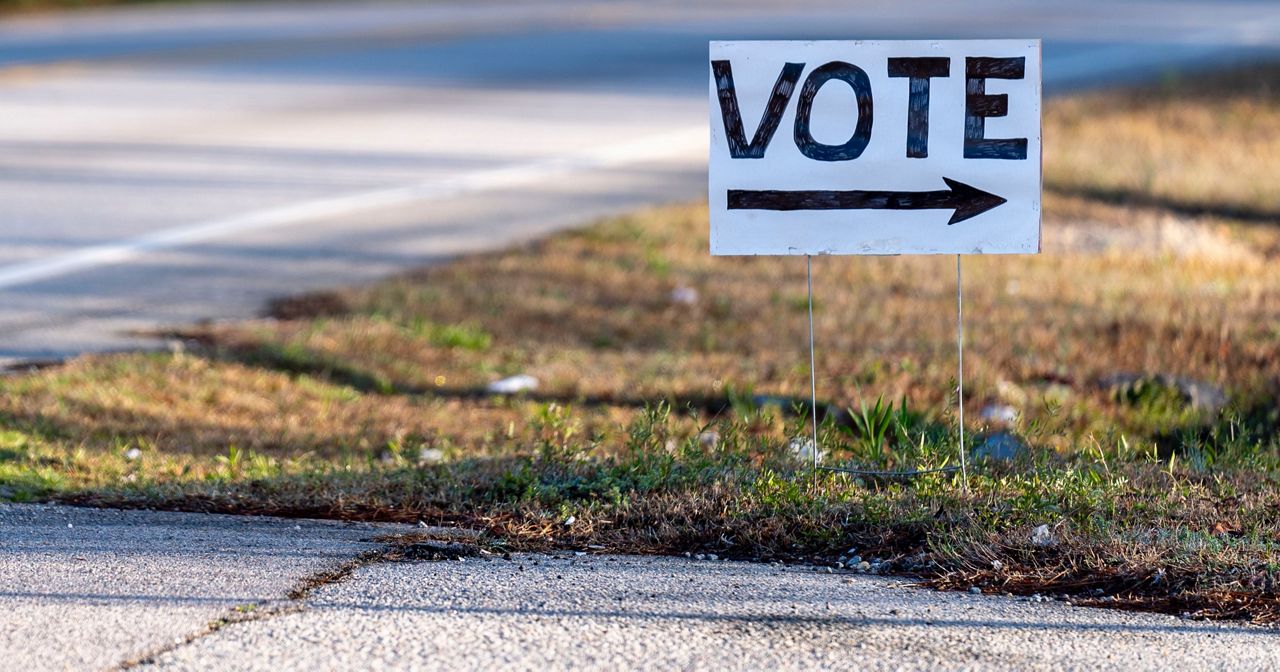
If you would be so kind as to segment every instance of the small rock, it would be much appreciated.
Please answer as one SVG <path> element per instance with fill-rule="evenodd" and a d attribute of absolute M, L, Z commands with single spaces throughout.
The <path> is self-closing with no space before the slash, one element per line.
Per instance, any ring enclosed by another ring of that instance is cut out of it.
<path fill-rule="evenodd" d="M 976 595 L 981 595 L 983 591 L 979 586 L 973 586 L 969 589 L 969 593 Z"/>
<path fill-rule="evenodd" d="M 489 393 L 502 394 L 514 394 L 525 391 L 531 391 L 537 389 L 539 383 L 538 379 L 532 376 L 524 374 L 520 374 L 495 381 L 487 385 L 486 389 Z"/>
<path fill-rule="evenodd" d="M 834 572 L 833 568 L 828 566 L 829 567 L 824 567 L 825 573 L 829 574 Z"/>
<path fill-rule="evenodd" d="M 419 461 L 424 464 L 438 464 L 444 461 L 445 455 L 443 450 L 436 448 L 424 448 L 419 451 Z"/>
<path fill-rule="evenodd" d="M 576 516 L 570 515 L 562 521 L 562 525 L 566 527 L 571 527 L 576 521 Z"/>
<path fill-rule="evenodd" d="M 683 555 L 686 558 L 691 558 L 692 556 L 693 555 L 689 552 L 684 552 Z"/>
<path fill-rule="evenodd" d="M 68 529 L 72 529 L 73 528 L 73 524 L 72 523 L 68 523 L 67 526 Z"/>
<path fill-rule="evenodd" d="M 1221 388 L 1208 382 L 1185 379 L 1178 379 L 1178 387 L 1188 397 L 1193 408 L 1211 413 L 1216 413 L 1226 406 L 1228 399 L 1226 392 Z"/>
<path fill-rule="evenodd" d="M 997 559 L 992 561 L 991 564 L 992 570 L 997 572 L 1001 571 L 1004 567 L 1003 562 Z"/>
<path fill-rule="evenodd" d="M 135 447 L 130 447 L 124 454 L 125 459 L 132 461 L 135 461 L 141 458 L 142 452 L 139 448 Z"/>
<path fill-rule="evenodd" d="M 717 432 L 708 430 L 699 433 L 698 440 L 703 449 L 711 450 L 717 447 L 720 437 Z"/>
<path fill-rule="evenodd" d="M 1197 411 L 1216 413 L 1222 410 L 1228 402 L 1227 394 L 1223 389 L 1209 382 L 1165 374 L 1153 375 L 1122 373 L 1104 377 L 1098 381 L 1099 387 L 1110 391 L 1118 398 L 1122 400 L 1134 401 L 1153 394 L 1159 394 L 1163 391 L 1172 392 Z"/>
<path fill-rule="evenodd" d="M 678 286 L 672 290 L 670 298 L 673 303 L 683 305 L 695 305 L 699 299 L 699 292 L 694 288 L 686 286 Z"/>
<path fill-rule="evenodd" d="M 818 462 L 825 457 L 825 451 L 816 448 L 812 438 L 792 438 L 788 445 L 790 452 L 800 461 L 806 463 L 811 463 L 814 459 L 814 455 L 816 450 Z"/>
<path fill-rule="evenodd" d="M 857 563 L 857 570 L 861 572 L 866 572 L 870 570 L 871 564 L 865 561 Z"/>
<path fill-rule="evenodd" d="M 694 560 L 702 561 L 706 559 L 706 555 L 699 553 L 694 556 Z"/>
<path fill-rule="evenodd" d="M 419 521 L 418 522 L 418 527 L 423 528 L 428 528 L 429 526 L 426 522 L 421 520 Z"/>
<path fill-rule="evenodd" d="M 707 559 L 711 561 L 718 561 L 720 557 L 716 554 L 712 553 L 707 555 Z"/>
<path fill-rule="evenodd" d="M 849 558 L 848 565 L 855 566 L 863 562 L 862 557 L 858 555 L 854 555 Z"/>
<path fill-rule="evenodd" d="M 1010 432 L 999 431 L 988 435 L 984 440 L 973 452 L 974 459 L 987 459 L 1003 461 L 1011 461 L 1028 452 L 1028 446 Z"/>
<path fill-rule="evenodd" d="M 1018 411 L 1015 407 L 1004 404 L 989 404 L 981 409 L 979 417 L 982 420 L 989 423 L 1001 425 L 1009 425 L 1015 422 L 1018 416 Z"/>
<path fill-rule="evenodd" d="M 1029 401 L 1029 397 L 1026 391 L 1018 385 L 1007 380 L 999 379 L 996 383 L 996 390 L 998 395 L 1001 400 L 1017 405 L 1024 405 Z"/>
<path fill-rule="evenodd" d="M 1044 387 L 1041 393 L 1043 400 L 1050 403 L 1065 404 L 1071 397 L 1073 393 L 1071 386 L 1056 382 L 1048 384 Z"/>
<path fill-rule="evenodd" d="M 810 402 L 808 398 L 791 397 L 765 394 L 761 394 L 752 396 L 752 403 L 755 407 L 760 409 L 772 407 L 779 409 L 785 413 L 790 411 L 798 406 L 805 408 L 809 406 Z"/>
<path fill-rule="evenodd" d="M 1056 540 L 1052 532 L 1047 524 L 1043 524 L 1033 529 L 1030 539 L 1032 545 L 1039 547 L 1050 547 L 1056 544 Z"/>

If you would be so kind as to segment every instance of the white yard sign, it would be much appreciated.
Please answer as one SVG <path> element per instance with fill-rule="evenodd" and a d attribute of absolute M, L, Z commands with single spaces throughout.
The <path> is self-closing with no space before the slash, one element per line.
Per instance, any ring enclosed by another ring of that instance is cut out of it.
<path fill-rule="evenodd" d="M 710 49 L 710 176 L 711 252 L 717 255 L 917 254 L 1004 254 L 1040 251 L 1041 157 L 1041 76 L 1039 40 L 982 40 L 978 41 L 774 41 L 712 42 Z"/>

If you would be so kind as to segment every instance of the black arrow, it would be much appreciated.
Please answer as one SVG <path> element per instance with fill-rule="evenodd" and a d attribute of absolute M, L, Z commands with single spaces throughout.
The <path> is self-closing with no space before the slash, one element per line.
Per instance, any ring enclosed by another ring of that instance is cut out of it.
<path fill-rule="evenodd" d="M 767 190 L 728 190 L 728 210 L 771 210 L 778 211 L 868 209 L 914 210 L 921 209 L 953 209 L 954 213 L 948 222 L 949 225 L 974 217 L 1005 203 L 1006 199 L 949 178 L 942 177 L 949 189 L 923 192 L 897 191 L 868 191 L 860 190 L 838 191 L 805 190 L 797 191 Z"/>

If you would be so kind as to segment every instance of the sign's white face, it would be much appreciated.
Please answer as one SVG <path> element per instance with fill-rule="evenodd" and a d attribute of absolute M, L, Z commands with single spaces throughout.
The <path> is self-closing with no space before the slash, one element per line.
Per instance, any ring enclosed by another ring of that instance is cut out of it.
<path fill-rule="evenodd" d="M 711 253 L 717 255 L 899 254 L 986 254 L 1037 253 L 1040 246 L 1041 163 L 1041 76 L 1039 40 L 984 40 L 976 41 L 776 41 L 712 42 L 710 48 L 710 178 Z"/>

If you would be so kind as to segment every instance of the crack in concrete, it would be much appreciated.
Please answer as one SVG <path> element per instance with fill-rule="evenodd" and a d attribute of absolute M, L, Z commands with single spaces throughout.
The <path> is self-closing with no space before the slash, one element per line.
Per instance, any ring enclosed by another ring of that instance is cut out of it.
<path fill-rule="evenodd" d="M 331 568 L 321 570 L 303 577 L 285 594 L 285 599 L 246 603 L 233 608 L 221 616 L 209 622 L 206 627 L 179 640 L 156 648 L 140 656 L 129 659 L 110 669 L 114 672 L 133 670 L 155 663 L 158 658 L 218 632 L 228 626 L 265 620 L 306 610 L 305 600 L 322 587 L 347 580 L 358 568 L 386 562 L 424 562 L 460 559 L 466 557 L 488 557 L 495 555 L 483 547 L 483 542 L 478 534 L 468 530 L 443 528 L 428 528 L 421 531 L 399 534 L 377 536 L 368 541 L 383 544 L 379 547 L 363 552 Z"/>
<path fill-rule="evenodd" d="M 156 648 L 140 656 L 126 660 L 110 670 L 114 672 L 122 672 L 136 669 L 153 664 L 160 657 L 216 633 L 227 626 L 265 620 L 283 615 L 300 612 L 305 609 L 304 600 L 318 588 L 347 579 L 357 568 L 370 564 L 383 561 L 387 555 L 397 549 L 397 543 L 391 542 L 379 548 L 361 553 L 332 568 L 319 571 L 303 577 L 285 595 L 285 599 L 246 603 L 233 608 L 221 616 L 209 622 L 206 627 L 180 640 Z"/>

